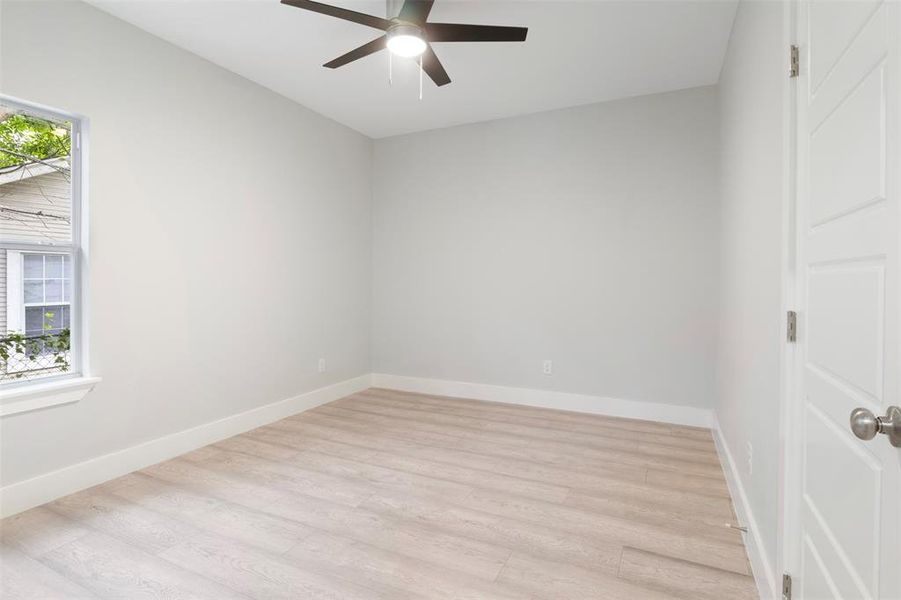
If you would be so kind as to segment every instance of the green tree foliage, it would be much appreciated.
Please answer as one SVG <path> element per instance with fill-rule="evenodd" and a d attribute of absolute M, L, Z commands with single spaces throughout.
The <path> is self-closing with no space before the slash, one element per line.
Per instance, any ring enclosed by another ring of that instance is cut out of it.
<path fill-rule="evenodd" d="M 4 115 L 0 114 L 0 171 L 44 160 L 66 157 L 70 154 L 71 146 L 70 128 L 66 125 L 32 116 L 12 113 Z"/>

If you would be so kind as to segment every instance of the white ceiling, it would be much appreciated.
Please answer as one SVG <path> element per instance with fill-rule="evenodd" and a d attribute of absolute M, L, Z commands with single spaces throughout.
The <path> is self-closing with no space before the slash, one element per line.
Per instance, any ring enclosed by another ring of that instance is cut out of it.
<path fill-rule="evenodd" d="M 426 76 L 423 101 L 418 100 L 418 68 L 410 59 L 394 59 L 394 86 L 387 85 L 387 53 L 381 52 L 333 71 L 320 65 L 381 35 L 378 30 L 280 4 L 277 0 L 90 0 L 101 9 L 374 138 L 621 98 L 714 84 L 718 79 L 737 3 L 732 0 L 596 1 L 536 0 L 505 1 L 436 0 L 429 21 L 524 26 L 530 27 L 526 43 L 435 43 L 435 50 L 453 80 L 451 84 L 437 89 Z M 387 8 L 383 0 L 323 0 L 353 10 L 384 16 Z"/>

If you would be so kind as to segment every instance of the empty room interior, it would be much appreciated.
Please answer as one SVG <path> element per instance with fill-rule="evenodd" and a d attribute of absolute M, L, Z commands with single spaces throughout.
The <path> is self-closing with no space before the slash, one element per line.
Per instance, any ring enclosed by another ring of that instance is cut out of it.
<path fill-rule="evenodd" d="M 901 600 L 901 0 L 0 0 L 0 596 L 5 600 L 132 599 L 642 600 Z"/>

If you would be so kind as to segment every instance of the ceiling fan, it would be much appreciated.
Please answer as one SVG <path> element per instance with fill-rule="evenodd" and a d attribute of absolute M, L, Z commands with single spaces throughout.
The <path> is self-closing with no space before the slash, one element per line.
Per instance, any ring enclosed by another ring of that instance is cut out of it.
<path fill-rule="evenodd" d="M 438 87 L 452 82 L 430 44 L 437 42 L 525 42 L 528 28 L 518 27 L 441 23 L 430 23 L 427 19 L 435 0 L 405 0 L 397 17 L 389 19 L 374 16 L 309 0 L 280 0 L 284 4 L 353 22 L 384 31 L 384 35 L 323 65 L 328 68 L 337 68 L 386 48 L 394 54 L 406 57 L 421 57 L 422 68 Z"/>

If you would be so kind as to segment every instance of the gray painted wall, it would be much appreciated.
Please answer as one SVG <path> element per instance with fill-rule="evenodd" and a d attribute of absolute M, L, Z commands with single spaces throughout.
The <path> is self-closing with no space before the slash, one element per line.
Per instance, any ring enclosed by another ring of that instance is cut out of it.
<path fill-rule="evenodd" d="M 374 372 L 551 390 L 710 408 L 713 404 L 718 272 L 718 126 L 716 89 L 707 87 L 397 137 L 375 141 L 373 203 L 373 366 Z M 554 375 L 541 373 L 544 359 L 553 360 Z"/>
<path fill-rule="evenodd" d="M 91 344 L 93 371 L 105 380 L 80 403 L 11 416 L 0 421 L 0 472 L 5 485 L 369 372 L 370 290 L 370 141 L 359 134 L 85 4 L 35 1 L 1 3 L 3 93 L 90 116 Z M 317 358 L 326 357 L 329 371 L 317 373 Z"/>
<path fill-rule="evenodd" d="M 787 83 L 783 34 L 784 4 L 780 2 L 742 2 L 739 7 L 720 82 L 721 124 L 721 174 L 722 180 L 720 294 L 721 314 L 718 350 L 716 412 L 725 441 L 736 463 L 752 511 L 758 525 L 771 570 L 775 571 L 779 520 L 780 458 L 779 454 L 780 384 L 780 351 L 783 329 L 781 266 L 783 247 L 783 86 Z M 752 444 L 752 470 L 747 469 L 747 443 Z"/>

